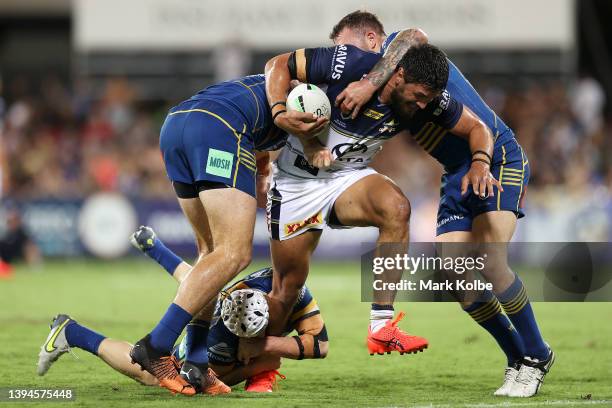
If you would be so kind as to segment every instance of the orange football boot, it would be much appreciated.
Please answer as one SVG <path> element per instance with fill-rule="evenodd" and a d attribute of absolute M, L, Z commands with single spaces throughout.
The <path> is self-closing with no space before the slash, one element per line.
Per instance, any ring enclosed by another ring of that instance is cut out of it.
<path fill-rule="evenodd" d="M 370 355 L 378 354 L 381 355 L 385 353 L 389 354 L 393 351 L 397 351 L 401 354 L 421 352 L 428 347 L 428 342 L 425 338 L 410 335 L 401 330 L 397 325 L 405 316 L 405 312 L 400 312 L 394 320 L 389 320 L 384 327 L 373 333 L 370 328 L 367 338 L 367 345 Z"/>
<path fill-rule="evenodd" d="M 231 393 L 231 388 L 219 379 L 216 373 L 210 368 L 208 368 L 206 377 L 203 382 L 202 393 L 210 395 L 219 395 Z"/>
<path fill-rule="evenodd" d="M 150 343 L 150 335 L 138 341 L 132 348 L 130 354 L 133 364 L 136 363 L 140 365 L 142 370 L 146 370 L 158 379 L 160 386 L 167 389 L 174 394 L 178 393 L 190 396 L 194 395 L 196 392 L 195 388 L 179 375 L 179 363 L 173 355 L 165 355 L 161 352 L 154 349 Z"/>
<path fill-rule="evenodd" d="M 245 390 L 248 392 L 272 392 L 276 388 L 277 382 L 277 375 L 283 380 L 287 378 L 276 370 L 270 370 L 262 372 L 247 379 L 245 386 Z"/>

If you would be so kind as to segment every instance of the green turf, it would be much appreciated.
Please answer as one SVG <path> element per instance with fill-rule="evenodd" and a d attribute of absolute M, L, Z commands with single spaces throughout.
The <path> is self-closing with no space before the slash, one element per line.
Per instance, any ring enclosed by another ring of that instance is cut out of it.
<path fill-rule="evenodd" d="M 364 345 L 369 305 L 359 302 L 360 294 L 358 265 L 315 263 L 308 283 L 319 303 L 330 334 L 330 352 L 327 359 L 319 361 L 285 361 L 281 370 L 288 378 L 281 383 L 281 390 L 271 395 L 249 395 L 237 385 L 231 395 L 220 397 L 173 397 L 163 389 L 143 387 L 116 373 L 88 353 L 76 349 L 79 360 L 68 354 L 62 357 L 45 377 L 37 377 L 35 371 L 38 348 L 47 335 L 49 319 L 57 312 L 69 313 L 81 322 L 111 337 L 135 341 L 155 324 L 172 298 L 176 284 L 164 273 L 149 261 L 94 262 L 72 261 L 48 263 L 40 273 L 20 267 L 12 279 L 0 282 L 0 387 L 73 387 L 78 397 L 68 406 L 91 407 L 95 406 L 164 407 L 170 402 L 176 405 L 238 407 L 251 406 L 342 406 L 365 407 L 412 406 L 504 406 L 508 402 L 519 406 L 553 405 L 590 404 L 584 399 L 588 395 L 600 406 L 607 406 L 601 400 L 612 400 L 612 303 L 562 304 L 534 304 L 544 335 L 558 354 L 557 361 L 539 395 L 525 402 L 492 397 L 491 393 L 501 383 L 504 361 L 494 342 L 454 304 L 400 304 L 408 314 L 401 327 L 429 338 L 431 347 L 425 353 L 414 355 L 368 356 Z"/>

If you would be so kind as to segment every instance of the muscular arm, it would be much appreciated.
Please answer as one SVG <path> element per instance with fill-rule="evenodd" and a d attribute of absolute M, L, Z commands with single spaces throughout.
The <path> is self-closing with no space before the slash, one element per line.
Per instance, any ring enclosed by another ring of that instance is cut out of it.
<path fill-rule="evenodd" d="M 366 76 L 364 79 L 368 81 L 376 90 L 389 80 L 399 62 L 408 49 L 428 42 L 428 38 L 425 32 L 417 28 L 409 28 L 401 31 L 391 42 L 383 56 Z"/>
<path fill-rule="evenodd" d="M 363 79 L 349 84 L 345 90 L 339 94 L 335 101 L 335 105 L 340 107 L 344 113 L 352 112 L 352 119 L 356 118 L 362 106 L 373 96 L 375 92 L 389 80 L 396 68 L 399 62 L 408 49 L 428 42 L 428 38 L 425 32 L 417 28 L 410 28 L 402 31 L 395 37 L 388 47 L 384 55 Z"/>
<path fill-rule="evenodd" d="M 491 157 L 493 156 L 494 141 L 492 133 L 486 125 L 468 108 L 464 106 L 463 111 L 459 120 L 451 130 L 452 133 L 467 140 L 470 146 L 470 149 L 473 154 L 478 151 L 485 152 Z M 486 159 L 486 155 L 482 155 L 485 159 Z"/>
<path fill-rule="evenodd" d="M 263 352 L 268 355 L 276 356 L 284 358 L 297 359 L 302 359 L 325 358 L 328 351 L 328 342 L 326 330 L 323 320 L 319 314 L 299 322 L 297 330 L 299 335 L 291 337 L 286 337 L 266 336 L 265 343 Z"/>
<path fill-rule="evenodd" d="M 331 163 L 331 153 L 313 137 L 321 132 L 328 123 L 328 119 L 324 117 L 317 118 L 316 114 L 291 111 L 282 113 L 286 108 L 285 104 L 292 79 L 296 79 L 306 82 L 304 62 L 298 62 L 296 68 L 296 78 L 292 78 L 288 63 L 292 53 L 285 53 L 272 58 L 267 63 L 265 67 L 266 85 L 266 91 L 268 102 L 271 107 L 275 125 L 289 133 L 300 138 L 307 160 L 312 164 L 318 167 L 328 167 Z M 304 54 L 304 49 L 295 52 Z"/>
<path fill-rule="evenodd" d="M 272 107 L 272 117 L 278 112 L 286 108 L 284 105 L 280 105 L 272 106 L 277 102 L 285 102 L 290 89 L 291 76 L 288 67 L 288 61 L 291 54 L 289 53 L 285 53 L 272 58 L 266 64 L 265 68 L 266 92 L 269 105 Z"/>
<path fill-rule="evenodd" d="M 290 89 L 291 80 L 293 79 L 288 64 L 292 53 L 285 53 L 272 58 L 266 63 L 265 70 L 267 99 L 270 106 L 275 125 L 289 133 L 305 140 L 321 132 L 328 122 L 327 118 L 323 117 L 317 117 L 314 113 L 296 112 L 297 111 L 287 112 L 285 103 Z M 298 62 L 297 72 L 297 79 L 306 82 L 305 73 L 302 72 L 305 68 Z M 304 49 L 295 51 L 304 54 Z"/>
<path fill-rule="evenodd" d="M 463 111 L 459 120 L 451 130 L 452 133 L 467 140 L 469 144 L 472 155 L 472 163 L 468 172 L 462 179 L 462 183 L 461 194 L 466 194 L 469 185 L 472 185 L 473 193 L 483 198 L 487 196 L 493 196 L 493 185 L 496 185 L 502 192 L 503 189 L 500 183 L 491 175 L 490 170 L 493 155 L 494 143 L 493 135 L 487 126 L 470 110 L 465 105 Z"/>

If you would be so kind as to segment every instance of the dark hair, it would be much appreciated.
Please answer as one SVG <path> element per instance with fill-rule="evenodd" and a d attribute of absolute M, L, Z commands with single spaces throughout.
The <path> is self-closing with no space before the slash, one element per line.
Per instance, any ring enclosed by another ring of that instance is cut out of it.
<path fill-rule="evenodd" d="M 444 89 L 448 80 L 449 72 L 449 68 L 447 58 L 445 53 L 437 47 L 430 44 L 425 44 L 409 48 L 400 61 L 397 68 L 403 68 L 404 74 L 404 79 L 406 83 L 415 83 L 425 85 L 430 89 L 438 92 Z"/>
<path fill-rule="evenodd" d="M 365 11 L 357 10 L 343 17 L 333 28 L 329 38 L 333 40 L 346 28 L 348 28 L 363 31 L 370 29 L 381 35 L 385 35 L 384 29 L 383 25 L 375 14 Z"/>

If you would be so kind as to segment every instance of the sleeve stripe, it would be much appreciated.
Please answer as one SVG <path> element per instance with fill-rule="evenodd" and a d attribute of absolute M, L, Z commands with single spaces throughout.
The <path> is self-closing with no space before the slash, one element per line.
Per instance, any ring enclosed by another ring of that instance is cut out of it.
<path fill-rule="evenodd" d="M 312 299 L 310 303 L 298 311 L 292 314 L 290 318 L 291 321 L 294 321 L 298 319 L 302 316 L 314 310 L 318 310 L 318 306 L 316 300 Z"/>
<path fill-rule="evenodd" d="M 304 320 L 317 315 L 321 315 L 320 310 L 317 309 L 302 316 L 296 319 L 291 321 L 290 326 L 294 326 L 298 323 Z"/>
<path fill-rule="evenodd" d="M 296 69 L 296 77 L 299 81 L 303 82 L 307 82 L 306 69 L 306 58 L 305 49 L 300 49 L 295 51 Z"/>

